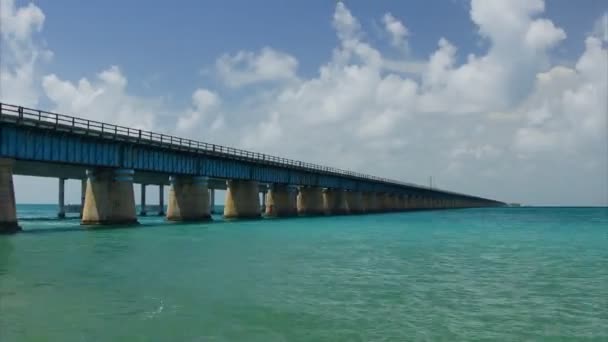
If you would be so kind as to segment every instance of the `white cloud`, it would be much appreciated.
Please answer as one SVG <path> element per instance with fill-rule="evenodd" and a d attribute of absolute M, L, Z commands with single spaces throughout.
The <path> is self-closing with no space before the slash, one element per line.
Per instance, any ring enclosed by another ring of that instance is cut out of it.
<path fill-rule="evenodd" d="M 505 178 L 523 181 L 517 170 L 526 170 L 527 176 L 538 178 L 550 170 L 522 165 L 541 155 L 547 166 L 561 162 L 563 147 L 585 159 L 602 157 L 591 145 L 601 146 L 606 133 L 605 115 L 605 77 L 599 65 L 606 52 L 596 40 L 587 40 L 587 49 L 574 68 L 561 66 L 550 67 L 549 51 L 566 37 L 566 32 L 545 18 L 536 18 L 545 10 L 543 1 L 524 1 L 502 2 L 472 1 L 471 16 L 481 36 L 489 42 L 488 52 L 469 56 L 463 64 L 457 64 L 457 48 L 442 37 L 437 50 L 422 65 L 420 81 L 387 69 L 383 54 L 365 41 L 359 22 L 343 3 L 337 3 L 333 21 L 340 43 L 329 62 L 321 66 L 318 77 L 303 79 L 298 83 L 277 87 L 275 96 L 271 96 L 250 114 L 260 118 L 258 129 L 244 130 L 243 139 L 247 147 L 348 168 L 399 178 L 423 181 L 432 173 L 442 178 L 442 184 L 458 189 L 478 189 L 480 194 L 492 195 L 496 191 L 502 191 L 509 200 L 518 200 L 518 191 L 526 192 L 529 198 L 538 198 L 534 189 L 546 187 L 544 183 L 522 189 L 502 185 Z M 598 163 L 584 171 L 594 175 L 605 173 L 605 164 Z M 272 133 L 261 138 L 261 127 L 272 127 Z M 561 74 L 559 84 L 551 79 Z M 573 175 L 571 169 L 564 177 Z"/>
<path fill-rule="evenodd" d="M 391 42 L 394 47 L 405 49 L 407 48 L 407 42 L 406 40 L 409 34 L 408 30 L 402 22 L 397 19 L 390 13 L 386 13 L 383 17 L 383 22 L 385 26 L 385 30 L 390 34 L 391 38 Z"/>
<path fill-rule="evenodd" d="M 346 7 L 343 2 L 339 1 L 336 6 L 333 18 L 333 25 L 337 32 L 338 37 L 342 41 L 347 41 L 355 39 L 358 39 L 360 32 L 361 27 L 358 20 L 356 19 Z"/>
<path fill-rule="evenodd" d="M 148 99 L 127 94 L 127 79 L 116 65 L 96 74 L 96 79 L 91 81 L 85 77 L 76 82 L 62 80 L 55 74 L 44 76 L 42 80 L 42 86 L 46 95 L 55 105 L 54 111 L 72 114 L 77 116 L 116 124 L 134 128 L 147 130 L 155 128 L 155 121 L 157 113 L 161 110 L 160 99 Z"/>
<path fill-rule="evenodd" d="M 217 112 L 221 102 L 220 98 L 216 93 L 206 89 L 197 89 L 192 96 L 192 100 L 193 106 L 178 118 L 177 123 L 177 134 L 185 134 L 189 136 L 196 135 L 198 128 L 203 125 L 214 131 L 222 129 L 224 124 L 223 117 L 220 113 Z"/>
<path fill-rule="evenodd" d="M 606 43 L 608 43 L 608 11 L 607 11 L 597 19 L 594 25 L 593 30 L 591 34 Z"/>
<path fill-rule="evenodd" d="M 585 42 L 586 49 L 573 68 L 558 66 L 544 73 L 538 74 L 534 89 L 527 101 L 523 104 L 520 110 L 526 118 L 526 125 L 518 129 L 515 138 L 515 145 L 521 152 L 560 151 L 565 155 L 574 153 L 579 154 L 582 147 L 592 148 L 596 146 L 602 146 L 601 142 L 606 139 L 606 134 L 608 110 L 608 50 L 602 47 L 601 41 L 594 37 L 588 37 Z"/>
<path fill-rule="evenodd" d="M 292 81 L 297 79 L 296 72 L 298 62 L 294 57 L 285 53 L 266 47 L 257 53 L 244 51 L 241 51 L 232 56 L 227 54 L 220 57 L 216 62 L 216 69 L 219 77 L 228 87 L 238 87 L 261 82 L 278 81 Z"/>
<path fill-rule="evenodd" d="M 1 47 L 0 52 L 0 99 L 6 102 L 29 106 L 36 106 L 39 98 L 39 87 L 35 82 L 41 63 L 52 58 L 52 53 L 35 42 L 34 34 L 41 31 L 45 20 L 44 14 L 38 7 L 31 3 L 24 7 L 17 8 L 13 0 L 0 0 L 0 43 Z"/>
<path fill-rule="evenodd" d="M 233 145 L 278 155 L 425 184 L 431 174 L 442 187 L 513 201 L 547 203 L 606 204 L 608 197 L 606 193 L 606 135 L 607 51 L 601 27 L 606 19 L 598 19 L 585 42 L 585 50 L 572 65 L 554 63 L 550 53 L 566 38 L 566 32 L 543 16 L 544 2 L 540 0 L 489 1 L 471 0 L 470 17 L 480 36 L 487 44 L 487 50 L 460 58 L 459 54 L 467 54 L 445 38 L 439 39 L 437 48 L 424 60 L 413 60 L 406 56 L 398 60 L 390 60 L 367 40 L 360 22 L 341 1 L 336 4 L 332 23 L 339 41 L 329 60 L 321 65 L 313 77 L 297 77 L 297 57 L 268 47 L 219 56 L 215 64 L 215 72 L 227 88 L 219 90 L 201 88 L 194 90 L 189 107 L 168 110 L 162 98 L 146 98 L 129 93 L 127 77 L 118 66 L 113 66 L 91 77 L 69 82 L 52 73 L 40 81 L 45 94 L 59 111 L 134 127 L 159 130 L 205 141 Z M 12 3 L 3 1 L 12 7 L 12 17 L 28 18 L 11 30 L 11 39 L 21 44 L 14 49 L 13 56 L 31 56 L 2 69 L 18 75 L 16 66 L 27 65 L 33 53 L 45 50 L 31 38 L 41 29 L 44 16 L 31 11 L 19 16 Z M 382 19 L 394 45 L 407 46 L 408 29 L 388 12 Z M 38 96 L 34 71 L 24 76 L 26 86 L 35 102 Z M 247 95 L 231 96 L 235 88 L 249 86 Z M 582 182 L 579 191 L 568 185 L 573 179 Z M 38 56 L 32 70 L 41 62 Z"/>

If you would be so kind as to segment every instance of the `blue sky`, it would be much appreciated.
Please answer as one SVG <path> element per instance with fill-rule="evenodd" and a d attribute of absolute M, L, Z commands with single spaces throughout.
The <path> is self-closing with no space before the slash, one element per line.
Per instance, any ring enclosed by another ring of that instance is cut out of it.
<path fill-rule="evenodd" d="M 303 1 L 289 1 L 271 0 L 258 3 L 243 1 L 146 1 L 145 6 L 135 0 L 118 3 L 99 1 L 95 2 L 39 0 L 35 2 L 46 14 L 43 39 L 54 52 L 56 57 L 48 69 L 68 79 L 76 80 L 90 75 L 110 65 L 119 65 L 131 81 L 128 86 L 140 95 L 171 96 L 171 101 L 181 104 L 189 103 L 191 89 L 199 85 L 219 85 L 212 76 L 204 73 L 204 69 L 212 65 L 218 56 L 242 50 L 257 50 L 267 45 L 298 57 L 300 75 L 312 77 L 317 73 L 319 66 L 329 59 L 338 41 L 331 23 L 335 1 L 327 0 Z M 410 29 L 411 55 L 415 58 L 427 58 L 436 48 L 438 39 L 446 37 L 463 51 L 480 52 L 488 47 L 475 33 L 476 28 L 468 16 L 469 2 L 461 0 L 433 0 L 429 1 L 349 1 L 345 2 L 354 15 L 358 17 L 370 41 L 387 50 L 388 55 L 399 55 L 391 51 L 380 19 L 388 11 L 405 21 Z M 546 2 L 546 15 L 569 34 L 556 53 L 556 58 L 573 61 L 585 47 L 581 43 L 600 13 L 606 10 L 606 2 L 599 0 L 587 0 L 581 1 L 555 0 Z M 24 4 L 28 1 L 17 1 Z"/>
<path fill-rule="evenodd" d="M 1 100 L 117 123 L 420 183 L 432 175 L 440 187 L 510 201 L 538 204 L 604 205 L 608 203 L 606 121 L 608 5 L 602 0 L 424 1 L 268 1 L 260 2 L 232 1 L 126 1 L 2 1 L 2 61 Z M 16 177 L 18 202 L 55 202 L 56 180 Z M 77 186 L 69 186 L 68 199 L 77 200 Z M 36 189 L 47 189 L 41 197 Z"/>

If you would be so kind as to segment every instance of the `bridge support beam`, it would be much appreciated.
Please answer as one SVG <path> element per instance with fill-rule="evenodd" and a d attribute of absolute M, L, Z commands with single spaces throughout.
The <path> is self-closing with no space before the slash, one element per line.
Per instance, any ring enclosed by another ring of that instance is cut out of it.
<path fill-rule="evenodd" d="M 293 188 L 283 184 L 272 184 L 269 188 L 266 194 L 265 211 L 265 215 L 271 217 L 284 217 L 297 215 L 296 198 L 296 194 L 293 190 Z"/>
<path fill-rule="evenodd" d="M 65 218 L 66 214 L 65 209 L 65 179 L 63 178 L 59 178 L 58 199 L 58 218 L 62 219 Z"/>
<path fill-rule="evenodd" d="M 159 205 L 158 216 L 163 216 L 165 215 L 164 206 L 164 187 L 163 183 L 158 185 L 159 189 Z"/>
<path fill-rule="evenodd" d="M 258 182 L 254 181 L 238 180 L 228 180 L 226 194 L 224 209 L 224 218 L 259 218 L 261 214 L 259 196 L 259 189 Z"/>
<path fill-rule="evenodd" d="M 170 181 L 171 185 L 169 191 L 167 214 L 167 220 L 172 221 L 206 221 L 211 219 L 209 202 L 208 181 L 208 177 L 176 176 L 171 176 Z"/>
<path fill-rule="evenodd" d="M 95 170 L 87 170 L 87 184 L 83 214 L 81 222 L 84 225 L 107 225 L 130 224 L 137 224 L 134 196 L 133 181 L 134 171 L 125 169 L 97 169 Z"/>
<path fill-rule="evenodd" d="M 324 213 L 322 188 L 318 187 L 302 186 L 299 188 L 299 192 L 297 196 L 297 210 L 299 215 L 304 215 L 308 216 L 317 215 L 321 215 Z"/>
<path fill-rule="evenodd" d="M 145 216 L 147 215 L 146 202 L 146 186 L 145 184 L 141 184 L 141 188 L 140 209 L 140 216 Z"/>
<path fill-rule="evenodd" d="M 0 159 L 0 234 L 5 234 L 14 233 L 21 230 L 18 224 L 16 212 L 16 206 L 14 193 L 13 174 L 13 165 L 14 161 L 10 159 Z"/>

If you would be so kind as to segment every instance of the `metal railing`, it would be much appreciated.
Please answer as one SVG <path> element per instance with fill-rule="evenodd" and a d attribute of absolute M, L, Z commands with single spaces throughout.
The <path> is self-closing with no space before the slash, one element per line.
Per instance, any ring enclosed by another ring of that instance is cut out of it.
<path fill-rule="evenodd" d="M 171 149 L 186 150 L 203 154 L 220 156 L 233 159 L 246 160 L 262 164 L 267 164 L 310 171 L 338 176 L 402 186 L 412 187 L 427 190 L 431 190 L 427 187 L 423 187 L 418 185 L 336 168 L 319 165 L 230 147 L 187 139 L 164 134 L 91 120 L 35 109 L 0 102 L 0 122 L 9 122 L 23 125 L 46 128 L 91 136 L 95 136 L 122 141 L 128 141 L 165 147 Z M 475 197 L 443 190 L 431 189 L 434 191 L 469 197 Z"/>

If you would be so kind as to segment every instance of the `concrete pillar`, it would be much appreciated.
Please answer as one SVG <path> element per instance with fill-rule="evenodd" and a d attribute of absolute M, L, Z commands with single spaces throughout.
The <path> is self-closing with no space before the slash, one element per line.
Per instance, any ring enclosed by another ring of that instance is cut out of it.
<path fill-rule="evenodd" d="M 339 214 L 346 215 L 350 214 L 350 208 L 348 198 L 348 191 L 340 189 L 336 189 L 336 203 L 337 205 L 336 210 L 336 214 Z"/>
<path fill-rule="evenodd" d="M 125 169 L 97 169 L 93 170 L 87 170 L 87 177 L 88 177 L 83 211 L 82 224 L 88 225 L 129 224 L 136 224 L 137 222 L 134 197 L 133 182 L 134 171 Z"/>
<path fill-rule="evenodd" d="M 215 189 L 209 189 L 209 208 L 210 214 L 213 214 L 215 209 Z"/>
<path fill-rule="evenodd" d="M 406 197 L 402 194 L 398 194 L 396 195 L 397 211 L 403 211 L 405 210 L 404 197 Z"/>
<path fill-rule="evenodd" d="M 192 176 L 172 176 L 170 179 L 170 184 L 167 213 L 167 220 L 172 221 L 206 221 L 211 219 L 209 202 L 208 177 Z"/>
<path fill-rule="evenodd" d="M 323 211 L 325 215 L 332 215 L 337 214 L 337 210 L 336 195 L 335 190 L 330 188 L 324 188 L 326 189 L 322 189 L 323 207 Z"/>
<path fill-rule="evenodd" d="M 320 215 L 324 213 L 322 188 L 318 187 L 301 186 L 299 189 L 299 192 L 297 196 L 297 210 L 299 215 Z"/>
<path fill-rule="evenodd" d="M 87 178 L 85 178 L 81 180 L 81 192 L 80 211 L 80 216 L 79 216 L 82 220 L 84 207 L 86 194 L 87 182 Z"/>
<path fill-rule="evenodd" d="M 326 189 L 322 189 L 322 203 L 323 213 L 327 215 L 337 215 L 348 214 L 350 211 L 345 191 L 341 189 L 324 188 Z"/>
<path fill-rule="evenodd" d="M 261 192 L 261 205 L 260 210 L 261 212 L 265 212 L 266 208 L 266 199 L 268 191 L 268 190 L 267 186 L 263 185 L 263 189 Z"/>
<path fill-rule="evenodd" d="M 398 202 L 398 195 L 393 193 L 394 194 L 390 194 L 390 201 L 391 211 L 398 211 L 399 207 Z"/>
<path fill-rule="evenodd" d="M 374 192 L 370 192 L 368 193 L 367 194 L 367 203 L 366 208 L 367 206 L 367 212 L 371 213 L 375 213 L 379 211 L 378 194 Z"/>
<path fill-rule="evenodd" d="M 384 212 L 388 212 L 391 211 L 391 197 L 389 193 L 382 193 L 380 196 L 380 211 Z"/>
<path fill-rule="evenodd" d="M 158 185 L 159 189 L 159 205 L 158 216 L 163 216 L 165 215 L 164 206 L 164 187 L 163 183 Z"/>
<path fill-rule="evenodd" d="M 224 210 L 224 217 L 229 218 L 256 218 L 261 217 L 259 195 L 259 187 L 257 181 L 235 180 L 227 180 L 227 186 Z"/>
<path fill-rule="evenodd" d="M 352 214 L 359 214 L 364 212 L 363 206 L 363 202 L 362 193 L 358 191 L 347 191 L 346 194 L 349 209 L 349 213 Z"/>
<path fill-rule="evenodd" d="M 297 210 L 295 197 L 295 193 L 292 188 L 285 184 L 272 184 L 269 188 L 266 194 L 265 209 L 265 215 L 271 217 L 278 217 L 293 216 L 297 214 Z"/>
<path fill-rule="evenodd" d="M 322 203 L 323 210 L 324 215 L 341 215 L 348 214 L 349 210 L 346 196 L 345 191 L 341 189 L 336 189 L 326 188 L 321 190 L 321 195 L 323 199 L 323 205 Z"/>
<path fill-rule="evenodd" d="M 413 205 L 412 200 L 413 199 L 412 195 L 404 195 L 404 208 L 405 210 L 409 210 L 413 209 Z"/>
<path fill-rule="evenodd" d="M 22 229 L 18 225 L 16 210 L 16 205 L 15 200 L 13 179 L 12 177 L 14 160 L 8 159 L 0 159 L 0 234 L 14 233 Z"/>
<path fill-rule="evenodd" d="M 414 195 L 412 199 L 412 208 L 416 210 L 418 210 L 422 209 L 422 199 L 420 195 Z"/>
<path fill-rule="evenodd" d="M 141 216 L 145 216 L 147 215 L 146 204 L 146 186 L 145 184 L 141 184 L 141 189 L 140 208 L 140 214 Z"/>
<path fill-rule="evenodd" d="M 62 219 L 66 217 L 65 208 L 65 179 L 59 177 L 58 201 L 58 218 Z"/>
<path fill-rule="evenodd" d="M 371 209 L 370 202 L 370 197 L 368 192 L 363 192 L 361 193 L 362 203 L 362 212 L 365 213 L 369 213 Z"/>

